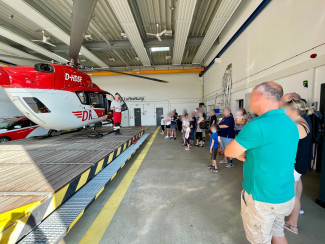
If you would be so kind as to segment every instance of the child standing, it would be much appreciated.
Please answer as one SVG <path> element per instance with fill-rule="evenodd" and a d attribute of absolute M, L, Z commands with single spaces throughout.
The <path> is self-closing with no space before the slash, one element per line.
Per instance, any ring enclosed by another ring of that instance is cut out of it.
<path fill-rule="evenodd" d="M 187 145 L 188 146 L 184 149 L 186 150 L 190 150 L 190 134 L 191 130 L 189 124 L 190 123 L 186 123 L 184 127 L 185 127 L 185 137 Z"/>
<path fill-rule="evenodd" d="M 165 116 L 161 115 L 161 131 L 162 129 L 161 135 L 164 135 L 165 127 L 165 122 L 164 117 Z"/>
<path fill-rule="evenodd" d="M 181 129 L 182 127 L 181 134 L 181 138 L 183 141 L 183 146 L 186 146 L 186 140 L 185 136 L 186 132 L 186 126 L 185 128 L 186 123 L 186 119 L 185 116 L 182 116 L 181 119 L 182 126 Z"/>
<path fill-rule="evenodd" d="M 215 125 L 212 125 L 210 129 L 212 133 L 210 139 L 210 147 L 209 145 L 212 162 L 212 165 L 209 166 L 212 172 L 218 172 L 218 169 L 216 159 L 217 154 L 218 150 L 218 135 L 217 130 Z"/>
<path fill-rule="evenodd" d="M 237 112 L 235 119 L 235 132 L 237 136 L 239 133 L 245 125 L 247 122 L 247 114 L 245 109 L 244 108 L 240 108 Z"/>
<path fill-rule="evenodd" d="M 166 139 L 170 137 L 168 136 L 171 136 L 171 123 L 170 114 L 167 114 L 166 121 L 165 120 L 166 124 L 166 137 L 165 137 Z"/>

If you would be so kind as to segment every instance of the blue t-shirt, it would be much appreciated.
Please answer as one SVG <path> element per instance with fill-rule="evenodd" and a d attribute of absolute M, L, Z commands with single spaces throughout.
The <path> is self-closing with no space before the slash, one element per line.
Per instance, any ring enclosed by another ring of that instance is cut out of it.
<path fill-rule="evenodd" d="M 244 162 L 243 171 L 244 178 L 243 187 L 248 194 L 252 194 L 253 199 L 257 201 L 275 204 L 283 203 L 289 201 L 295 196 L 294 187 L 294 175 L 293 175 L 299 136 L 297 125 L 286 115 L 283 109 L 276 109 L 263 114 L 247 124 L 235 139 L 240 145 L 246 149 L 246 161 Z"/>
<path fill-rule="evenodd" d="M 197 126 L 196 119 L 194 116 L 193 121 L 190 121 L 190 126 L 193 126 L 193 129 L 196 129 L 196 124 Z"/>
<path fill-rule="evenodd" d="M 226 125 L 229 127 L 227 128 L 220 128 L 219 135 L 221 137 L 231 138 L 235 138 L 235 131 L 234 126 L 235 128 L 235 122 L 233 116 L 229 115 L 231 116 L 226 117 L 225 116 L 219 124 L 220 125 Z"/>
<path fill-rule="evenodd" d="M 217 149 L 218 147 L 218 134 L 219 133 L 216 132 L 212 133 L 212 134 L 210 138 L 210 143 L 209 147 L 211 150 L 212 140 L 214 140 L 214 144 L 212 148 L 213 149 Z"/>

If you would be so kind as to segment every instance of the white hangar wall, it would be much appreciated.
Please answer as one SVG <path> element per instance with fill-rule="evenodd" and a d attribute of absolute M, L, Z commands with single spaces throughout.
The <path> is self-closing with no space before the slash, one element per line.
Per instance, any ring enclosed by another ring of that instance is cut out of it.
<path fill-rule="evenodd" d="M 124 97 L 144 97 L 144 101 L 127 101 L 130 112 L 123 114 L 122 125 L 127 126 L 134 126 L 135 121 L 134 116 L 134 108 L 141 108 L 141 119 L 142 125 L 156 125 L 157 118 L 156 113 L 156 108 L 163 108 L 163 113 L 166 117 L 167 112 L 175 108 L 180 114 L 185 109 L 188 111 L 192 111 L 197 108 L 202 100 L 203 83 L 202 78 L 199 78 L 198 73 L 179 73 L 177 74 L 151 74 L 146 76 L 168 81 L 170 83 L 163 83 L 121 75 L 107 76 L 93 76 L 92 79 L 100 88 L 108 91 L 113 94 L 119 92 Z"/>
<path fill-rule="evenodd" d="M 320 91 L 320 85 L 325 82 L 325 20 L 324 16 L 325 0 L 302 0 L 298 2 L 291 0 L 276 0 L 270 2 L 267 6 L 227 50 L 221 57 L 220 63 L 215 63 L 204 76 L 204 100 L 209 106 L 216 105 L 216 96 L 221 93 L 222 85 L 222 78 L 227 66 L 232 63 L 232 75 L 231 108 L 235 111 L 238 107 L 238 100 L 243 98 L 246 109 L 249 94 L 253 87 L 261 82 L 274 80 L 282 85 L 285 93 L 292 92 L 297 92 L 307 99 L 310 104 L 314 101 L 319 101 Z M 205 66 L 210 62 L 250 15 L 262 1 L 258 0 L 244 1 L 233 18 L 221 34 L 219 39 L 220 43 L 211 49 L 205 60 Z M 308 88 L 303 87 L 303 80 L 308 80 L 309 84 Z M 317 52 L 317 58 L 311 60 L 310 55 Z"/>

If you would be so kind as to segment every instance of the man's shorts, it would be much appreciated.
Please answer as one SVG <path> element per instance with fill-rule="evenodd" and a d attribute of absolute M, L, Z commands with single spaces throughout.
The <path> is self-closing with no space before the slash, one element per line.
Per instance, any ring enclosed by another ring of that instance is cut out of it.
<path fill-rule="evenodd" d="M 294 198 L 287 202 L 279 204 L 274 204 L 257 201 L 253 200 L 252 194 L 249 195 L 244 189 L 241 194 L 241 214 L 247 240 L 252 243 L 271 243 L 272 236 L 284 236 L 284 230 L 285 216 L 290 215 L 294 207 L 295 202 L 295 198 Z"/>
<path fill-rule="evenodd" d="M 171 128 L 172 130 L 176 130 L 176 124 L 171 124 Z"/>
<path fill-rule="evenodd" d="M 220 136 L 221 142 L 221 147 L 224 151 L 225 149 L 225 148 L 232 140 L 233 142 L 233 138 L 221 137 Z"/>
<path fill-rule="evenodd" d="M 166 129 L 170 129 L 172 127 L 170 125 L 166 125 Z"/>
<path fill-rule="evenodd" d="M 211 159 L 214 160 L 216 160 L 217 155 L 218 151 L 217 147 L 216 149 L 212 149 Z"/>

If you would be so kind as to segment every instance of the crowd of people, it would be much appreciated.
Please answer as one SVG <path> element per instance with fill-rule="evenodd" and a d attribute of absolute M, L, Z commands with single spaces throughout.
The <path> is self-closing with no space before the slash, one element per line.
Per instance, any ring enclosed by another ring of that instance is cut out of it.
<path fill-rule="evenodd" d="M 223 110 L 223 117 L 218 120 L 214 109 L 209 111 L 209 120 L 207 120 L 207 116 L 202 107 L 190 113 L 188 113 L 185 109 L 180 117 L 175 109 L 167 114 L 166 118 L 161 115 L 161 135 L 165 135 L 166 139 L 176 139 L 177 130 L 181 131 L 181 139 L 186 150 L 190 150 L 191 146 L 203 147 L 206 139 L 206 133 L 207 131 L 210 138 L 210 151 L 212 163 L 209 167 L 213 172 L 218 172 L 218 168 L 216 162 L 216 158 L 218 153 L 225 156 L 219 163 L 226 164 L 226 168 L 233 168 L 234 164 L 232 158 L 228 158 L 224 154 L 225 147 L 229 144 L 242 129 L 248 121 L 248 116 L 246 111 L 244 108 L 240 108 L 237 112 L 235 118 L 228 107 Z"/>
<path fill-rule="evenodd" d="M 293 233 L 298 234 L 298 219 L 301 208 L 300 200 L 303 188 L 301 178 L 310 168 L 312 157 L 312 126 L 308 115 L 313 114 L 313 109 L 307 107 L 307 102 L 295 93 L 283 95 L 283 88 L 275 82 L 265 82 L 255 87 L 250 96 L 250 110 L 255 116 L 250 122 L 245 109 L 240 108 L 234 117 L 229 108 L 224 108 L 222 118 L 218 119 L 214 110 L 210 110 L 210 120 L 208 125 L 203 108 L 191 113 L 184 112 L 180 117 L 175 110 L 169 113 L 166 118 L 162 117 L 161 122 L 162 135 L 166 135 L 166 139 L 176 139 L 177 129 L 181 131 L 182 139 L 186 150 L 190 150 L 191 146 L 203 147 L 206 137 L 206 129 L 210 138 L 209 148 L 212 163 L 208 167 L 214 172 L 218 172 L 217 153 L 223 155 L 223 159 L 219 163 L 225 163 L 227 168 L 234 168 L 233 157 L 243 162 L 243 190 L 241 194 L 241 213 L 244 227 L 248 241 L 252 243 L 287 243 L 284 233 L 284 228 Z"/>

